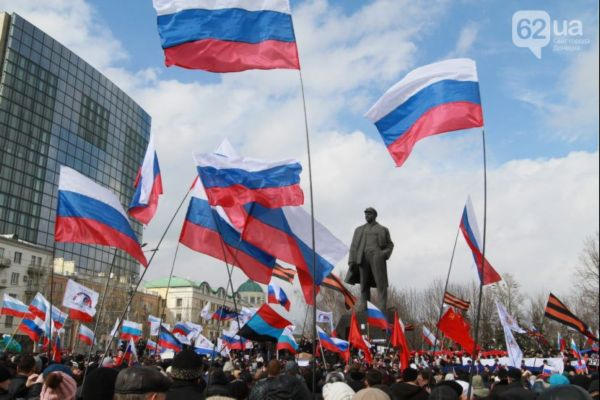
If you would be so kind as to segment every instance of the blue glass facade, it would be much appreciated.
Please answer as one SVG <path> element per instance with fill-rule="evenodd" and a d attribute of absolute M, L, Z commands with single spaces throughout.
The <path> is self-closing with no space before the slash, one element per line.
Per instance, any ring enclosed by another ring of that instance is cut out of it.
<path fill-rule="evenodd" d="M 13 233 L 25 240 L 52 249 L 59 166 L 64 165 L 71 167 L 112 190 L 126 208 L 133 194 L 133 183 L 144 154 L 150 132 L 151 117 L 117 86 L 79 57 L 55 40 L 16 14 L 5 15 L 5 28 L 0 41 L 4 46 L 0 51 L 0 233 Z M 77 269 L 90 273 L 106 270 L 112 261 L 114 250 L 108 247 L 63 243 L 56 243 L 56 257 L 74 261 Z M 116 273 L 130 277 L 139 273 L 139 264 L 119 250 L 115 260 Z M 141 242 L 142 225 L 133 221 L 133 227 Z"/>

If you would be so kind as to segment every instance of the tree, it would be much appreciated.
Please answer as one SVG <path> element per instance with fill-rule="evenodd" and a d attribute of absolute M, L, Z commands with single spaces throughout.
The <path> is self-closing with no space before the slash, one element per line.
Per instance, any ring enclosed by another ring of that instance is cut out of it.
<path fill-rule="evenodd" d="M 576 306 L 579 311 L 586 315 L 577 315 L 581 318 L 587 321 L 597 328 L 599 323 L 598 319 L 599 299 L 600 268 L 599 261 L 599 234 L 597 230 L 596 235 L 591 235 L 585 239 L 583 248 L 579 256 L 579 262 L 575 269 L 575 281 L 574 285 L 577 292 L 576 297 Z"/>

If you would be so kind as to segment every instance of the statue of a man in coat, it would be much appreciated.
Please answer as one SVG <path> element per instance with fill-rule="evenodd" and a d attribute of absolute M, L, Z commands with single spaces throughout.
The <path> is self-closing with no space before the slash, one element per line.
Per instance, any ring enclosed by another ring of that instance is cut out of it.
<path fill-rule="evenodd" d="M 370 300 L 370 289 L 373 287 L 377 288 L 380 301 L 380 309 L 385 313 L 387 309 L 387 290 L 388 286 L 387 267 L 386 262 L 391 255 L 394 246 L 387 228 L 376 222 L 377 212 L 374 208 L 370 207 L 364 210 L 366 224 L 360 226 L 355 229 L 350 249 L 348 262 L 349 268 L 345 282 L 352 285 L 360 283 L 361 289 L 361 300 L 358 309 L 364 311 L 366 308 L 366 302 Z"/>

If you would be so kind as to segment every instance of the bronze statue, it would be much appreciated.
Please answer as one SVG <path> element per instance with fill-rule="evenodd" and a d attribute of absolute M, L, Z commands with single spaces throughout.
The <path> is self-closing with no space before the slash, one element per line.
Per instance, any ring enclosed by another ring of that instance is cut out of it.
<path fill-rule="evenodd" d="M 387 228 L 376 222 L 377 212 L 374 208 L 370 207 L 364 210 L 365 218 L 367 223 L 356 228 L 353 237 L 350 248 L 348 261 L 349 269 L 346 277 L 345 282 L 352 285 L 360 283 L 361 287 L 361 299 L 358 310 L 366 310 L 366 302 L 370 300 L 370 291 L 371 287 L 376 287 L 378 291 L 378 296 L 380 300 L 380 309 L 385 313 L 387 309 L 387 293 L 388 283 L 386 262 L 391 255 L 394 246 Z"/>

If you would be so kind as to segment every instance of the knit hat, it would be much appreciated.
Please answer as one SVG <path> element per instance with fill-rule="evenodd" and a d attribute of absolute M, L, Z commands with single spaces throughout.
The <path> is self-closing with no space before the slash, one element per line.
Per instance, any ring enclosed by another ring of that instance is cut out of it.
<path fill-rule="evenodd" d="M 43 375 L 44 379 L 47 378 L 48 375 L 53 372 L 61 372 L 73 377 L 72 371 L 71 368 L 63 364 L 62 364 L 54 363 L 56 364 L 51 364 L 43 371 Z"/>
<path fill-rule="evenodd" d="M 54 371 L 56 372 L 51 372 L 44 378 L 45 380 L 41 390 L 40 400 L 74 400 L 77 389 L 77 384 L 73 378 L 65 373 L 60 371 Z"/>
<path fill-rule="evenodd" d="M 326 400 L 351 400 L 355 394 L 354 390 L 350 386 L 343 382 L 334 382 L 325 384 L 322 389 L 323 399 Z"/>
<path fill-rule="evenodd" d="M 454 389 L 446 385 L 439 385 L 434 387 L 431 392 L 428 398 L 430 400 L 458 400 L 459 396 Z"/>
<path fill-rule="evenodd" d="M 85 379 L 85 383 L 82 389 L 82 397 L 86 400 L 100 400 L 111 399 L 114 394 L 114 388 L 116 379 L 119 371 L 113 368 L 100 367 L 94 369 L 88 373 Z"/>
<path fill-rule="evenodd" d="M 403 380 L 406 382 L 412 382 L 416 380 L 418 376 L 418 372 L 416 369 L 412 368 L 408 368 L 404 369 L 402 373 L 403 375 Z"/>
<path fill-rule="evenodd" d="M 170 374 L 173 379 L 184 380 L 194 380 L 202 376 L 202 358 L 191 349 L 185 349 L 175 355 L 171 366 L 172 368 Z"/>
<path fill-rule="evenodd" d="M 5 367 L 0 365 L 0 383 L 5 381 L 11 378 L 11 372 Z"/>
<path fill-rule="evenodd" d="M 565 376 L 561 374 L 555 374 L 551 375 L 548 381 L 551 386 L 560 385 L 565 385 L 570 384 L 569 379 Z"/>
<path fill-rule="evenodd" d="M 379 389 L 375 388 L 365 388 L 357 392 L 352 399 L 355 400 L 391 400 L 389 396 L 383 391 Z"/>

